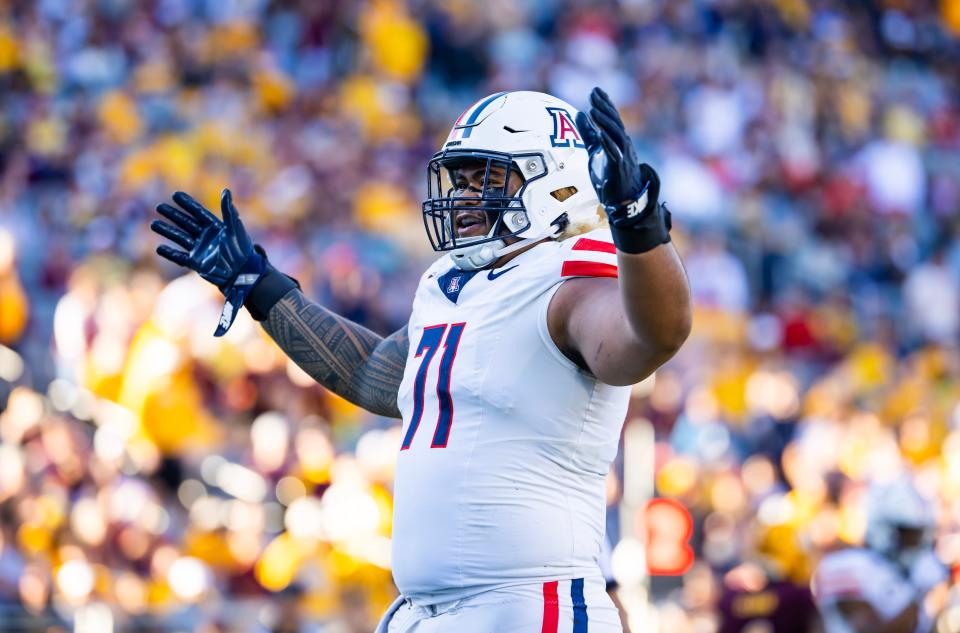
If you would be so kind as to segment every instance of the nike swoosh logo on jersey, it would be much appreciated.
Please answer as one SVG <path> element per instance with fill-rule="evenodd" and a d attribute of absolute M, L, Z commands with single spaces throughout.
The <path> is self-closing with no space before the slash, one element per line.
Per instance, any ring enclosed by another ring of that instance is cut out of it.
<path fill-rule="evenodd" d="M 515 265 L 505 269 L 500 271 L 500 272 L 495 274 L 492 268 L 488 273 L 488 279 L 492 281 L 513 269 L 519 266 Z"/>

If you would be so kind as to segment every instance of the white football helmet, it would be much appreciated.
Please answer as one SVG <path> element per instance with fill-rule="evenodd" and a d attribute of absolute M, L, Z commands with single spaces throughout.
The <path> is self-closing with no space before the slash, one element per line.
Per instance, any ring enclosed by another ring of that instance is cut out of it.
<path fill-rule="evenodd" d="M 919 556 L 933 546 L 933 529 L 935 525 L 935 517 L 930 502 L 921 495 L 908 476 L 902 476 L 891 482 L 873 484 L 869 490 L 867 504 L 867 526 L 865 536 L 866 545 L 871 549 L 901 564 L 908 570 Z M 919 536 L 914 543 L 906 544 L 901 541 L 902 530 L 919 531 Z"/>
<path fill-rule="evenodd" d="M 577 110 L 566 102 L 544 93 L 519 91 L 495 93 L 480 100 L 460 115 L 442 148 L 428 163 L 428 192 L 422 208 L 425 227 L 435 251 L 449 251 L 455 265 L 462 270 L 476 270 L 491 264 L 500 257 L 535 241 L 560 234 L 570 222 L 579 223 L 594 215 L 599 203 L 588 172 L 588 155 L 575 122 Z M 486 177 L 479 197 L 458 195 L 451 178 L 451 170 L 466 160 L 486 161 Z M 454 212 L 467 206 L 492 215 L 492 227 L 486 235 L 458 238 Z M 507 195 L 508 177 L 502 186 L 488 187 L 492 167 L 519 173 L 524 182 L 514 196 Z M 550 195 L 571 186 L 576 192 L 568 197 Z M 508 246 L 503 239 L 516 236 L 519 241 Z"/>

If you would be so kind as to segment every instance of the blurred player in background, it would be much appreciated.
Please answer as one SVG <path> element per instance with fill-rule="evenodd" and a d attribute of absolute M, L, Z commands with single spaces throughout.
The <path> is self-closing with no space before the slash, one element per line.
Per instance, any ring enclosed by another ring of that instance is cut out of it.
<path fill-rule="evenodd" d="M 428 164 L 428 196 L 423 205 L 424 222 L 434 250 L 447 252 L 422 275 L 407 328 L 383 338 L 307 300 L 294 281 L 272 268 L 244 231 L 228 189 L 221 195 L 222 222 L 185 193 L 173 195 L 179 209 L 163 204 L 157 209 L 170 223 L 155 221 L 151 227 L 183 250 L 160 245 L 159 254 L 215 283 L 227 297 L 217 334 L 224 333 L 243 304 L 287 354 L 322 385 L 376 414 L 403 418 L 404 432 L 395 481 L 392 569 L 401 594 L 380 625 L 379 631 L 470 631 L 620 632 L 620 615 L 609 598 L 597 563 L 603 537 L 605 475 L 615 454 L 631 388 L 676 353 L 690 331 L 690 295 L 684 271 L 669 236 L 669 214 L 659 202 L 659 178 L 650 166 L 640 163 L 617 111 L 603 90 L 593 90 L 589 115 L 550 95 L 532 92 L 496 93 L 476 102 L 458 118 L 444 145 Z M 598 203 L 602 204 L 610 228 L 598 228 Z"/>
<path fill-rule="evenodd" d="M 726 574 L 720 599 L 717 608 L 719 619 L 718 633 L 819 633 L 823 629 L 809 586 L 809 565 L 807 555 L 802 548 L 795 530 L 786 524 L 758 527 L 754 542 L 755 560 L 746 561 Z"/>
<path fill-rule="evenodd" d="M 827 554 L 821 561 L 815 575 L 813 586 L 817 602 L 824 617 L 827 633 L 930 633 L 946 599 L 947 570 L 937 557 L 933 549 L 934 516 L 931 505 L 917 490 L 908 477 L 904 476 L 892 482 L 871 486 L 868 500 L 868 522 L 864 548 L 850 548 Z"/>

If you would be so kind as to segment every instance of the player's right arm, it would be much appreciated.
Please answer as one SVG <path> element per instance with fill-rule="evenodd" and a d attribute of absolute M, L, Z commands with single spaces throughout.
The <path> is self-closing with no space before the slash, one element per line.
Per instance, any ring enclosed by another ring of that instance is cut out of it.
<path fill-rule="evenodd" d="M 265 320 L 261 322 L 264 328 L 285 353 L 302 369 L 323 386 L 351 402 L 378 415 L 401 418 L 397 403 L 397 392 L 403 375 L 409 343 L 406 326 L 386 337 L 381 337 L 373 332 L 309 300 L 297 289 L 293 289 L 270 308 Z"/>
<path fill-rule="evenodd" d="M 255 248 L 240 220 L 229 190 L 224 190 L 221 199 L 222 221 L 187 194 L 178 191 L 172 196 L 179 209 L 167 204 L 158 205 L 157 210 L 169 223 L 155 220 L 150 228 L 184 250 L 178 250 L 165 244 L 158 247 L 157 254 L 179 265 L 195 271 L 222 291 L 227 299 L 215 335 L 220 336 L 230 327 L 240 306 L 244 305 L 292 360 L 322 385 L 353 403 L 379 415 L 398 417 L 397 393 L 404 369 L 408 346 L 405 328 L 385 338 L 306 299 L 299 289 L 299 284 L 270 266 L 262 250 Z"/>

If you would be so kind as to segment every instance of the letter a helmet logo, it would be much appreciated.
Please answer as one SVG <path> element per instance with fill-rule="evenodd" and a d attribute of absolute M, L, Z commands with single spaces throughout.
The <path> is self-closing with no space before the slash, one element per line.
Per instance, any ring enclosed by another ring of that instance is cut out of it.
<path fill-rule="evenodd" d="M 556 107 L 547 107 L 546 109 L 553 119 L 553 133 L 550 138 L 552 146 L 557 147 L 567 147 L 586 148 L 583 142 L 579 132 L 576 128 L 572 118 L 567 109 Z"/>

